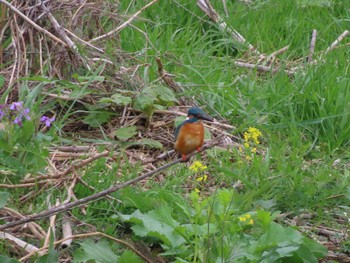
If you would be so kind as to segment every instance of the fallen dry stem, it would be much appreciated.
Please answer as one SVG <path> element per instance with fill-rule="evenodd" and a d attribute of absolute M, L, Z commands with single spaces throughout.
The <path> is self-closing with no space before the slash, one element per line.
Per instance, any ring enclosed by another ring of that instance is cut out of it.
<path fill-rule="evenodd" d="M 349 36 L 349 31 L 347 30 L 345 30 L 331 45 L 327 48 L 325 52 L 326 54 L 330 51 L 334 49 L 348 34 Z"/>
<path fill-rule="evenodd" d="M 72 202 L 67 204 L 60 205 L 33 215 L 31 215 L 26 218 L 11 222 L 6 224 L 0 225 L 0 230 L 3 230 L 7 228 L 12 227 L 30 222 L 49 217 L 54 215 L 91 202 L 99 199 L 119 190 L 143 180 L 156 174 L 178 163 L 182 162 L 181 157 L 164 165 L 160 167 L 155 170 L 145 173 L 142 175 L 130 180 L 120 184 L 115 185 L 107 189 L 86 197 Z M 219 136 L 212 141 L 208 144 L 204 145 L 199 152 L 202 152 L 219 144 L 223 136 Z M 198 153 L 196 152 L 188 155 L 188 159 Z"/>

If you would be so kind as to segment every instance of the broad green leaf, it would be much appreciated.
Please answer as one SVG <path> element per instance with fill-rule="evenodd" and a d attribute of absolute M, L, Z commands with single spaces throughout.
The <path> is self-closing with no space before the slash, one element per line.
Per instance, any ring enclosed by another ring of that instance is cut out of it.
<path fill-rule="evenodd" d="M 154 110 L 155 97 L 150 96 L 142 94 L 140 94 L 135 100 L 134 105 L 135 109 L 145 112 L 147 115 L 151 115 L 153 110 Z"/>
<path fill-rule="evenodd" d="M 73 253 L 73 262 L 76 263 L 86 262 L 107 263 L 114 263 L 119 262 L 118 260 L 118 256 L 112 251 L 108 243 L 109 242 L 104 241 L 104 240 L 96 242 L 93 241 L 89 239 L 80 243 L 81 247 Z"/>
<path fill-rule="evenodd" d="M 126 221 L 137 223 L 132 228 L 135 234 L 142 237 L 149 236 L 156 237 L 163 241 L 165 245 L 175 247 L 177 247 L 185 243 L 187 241 L 175 230 L 180 225 L 178 221 L 174 220 L 171 215 L 171 208 L 163 206 L 157 209 L 144 214 L 137 210 L 131 215 L 124 215 L 120 214 L 120 217 Z"/>
<path fill-rule="evenodd" d="M 157 94 L 158 94 L 158 98 L 166 105 L 167 105 L 171 102 L 178 102 L 173 92 L 168 88 L 164 86 L 155 86 L 154 88 Z"/>
<path fill-rule="evenodd" d="M 85 117 L 83 121 L 87 124 L 92 127 L 98 127 L 110 120 L 113 114 L 109 112 L 101 111 L 92 111 L 94 112 L 89 112 L 89 114 Z"/>
<path fill-rule="evenodd" d="M 116 135 L 119 140 L 125 141 L 131 138 L 137 134 L 137 127 L 135 126 L 128 126 L 130 127 L 126 127 L 120 128 L 115 131 L 114 130 L 115 137 Z"/>
<path fill-rule="evenodd" d="M 0 209 L 4 207 L 7 203 L 8 198 L 9 200 L 10 194 L 7 192 L 0 192 Z"/>
<path fill-rule="evenodd" d="M 23 123 L 22 127 L 20 127 L 16 130 L 18 131 L 17 140 L 18 143 L 27 144 L 28 142 L 33 136 L 35 132 L 35 126 L 33 122 L 34 121 L 29 121 L 25 120 Z"/>
<path fill-rule="evenodd" d="M 262 210 L 258 210 L 257 213 L 256 218 L 257 216 L 258 221 L 265 227 L 271 226 L 270 225 L 271 221 L 272 221 L 270 213 L 266 211 Z"/>
<path fill-rule="evenodd" d="M 288 227 L 284 227 L 274 222 L 271 222 L 271 223 L 264 234 L 260 237 L 259 242 L 261 246 L 263 249 L 275 247 L 282 248 L 282 247 L 293 246 L 300 244 L 303 242 L 303 236 L 297 231 L 293 229 Z"/>
<path fill-rule="evenodd" d="M 118 93 L 117 93 L 113 95 L 112 94 L 111 98 L 116 105 L 121 106 L 125 106 L 131 103 L 132 101 L 132 99 L 130 97 L 124 96 Z"/>
<path fill-rule="evenodd" d="M 0 88 L 4 85 L 5 81 L 5 79 L 1 74 L 0 76 Z"/>
<path fill-rule="evenodd" d="M 315 241 L 304 236 L 303 241 L 303 242 L 300 248 L 297 252 L 297 253 L 304 261 L 305 262 L 318 262 L 317 258 L 315 261 L 315 257 L 320 259 L 326 256 L 328 251 L 327 252 L 327 248 Z"/>
<path fill-rule="evenodd" d="M 0 255 L 0 262 L 3 263 L 20 263 L 20 261 L 15 260 L 17 259 L 10 258 L 6 256 L 2 255 Z"/>
<path fill-rule="evenodd" d="M 144 263 L 144 260 L 143 260 L 134 253 L 128 250 L 125 250 L 122 255 L 118 257 L 118 263 Z"/>

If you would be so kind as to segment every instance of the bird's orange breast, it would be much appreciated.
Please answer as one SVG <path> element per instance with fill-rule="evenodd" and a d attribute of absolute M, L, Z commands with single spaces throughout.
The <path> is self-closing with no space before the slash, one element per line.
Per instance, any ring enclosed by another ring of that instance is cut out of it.
<path fill-rule="evenodd" d="M 194 151 L 202 146 L 204 142 L 204 127 L 201 121 L 196 121 L 198 122 L 190 123 L 185 123 L 180 129 L 174 147 L 176 151 L 182 154 L 188 154 Z"/>

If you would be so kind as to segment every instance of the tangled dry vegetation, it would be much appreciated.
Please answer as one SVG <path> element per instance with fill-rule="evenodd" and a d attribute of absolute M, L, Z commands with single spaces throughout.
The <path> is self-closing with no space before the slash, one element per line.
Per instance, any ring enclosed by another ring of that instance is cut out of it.
<path fill-rule="evenodd" d="M 136 13 L 126 17 L 118 16 L 118 4 L 107 1 L 97 0 L 92 1 L 74 0 L 10 1 L 0 0 L 0 43 L 7 43 L 0 48 L 0 75 L 4 76 L 5 83 L 0 90 L 0 96 L 5 96 L 5 102 L 10 103 L 18 100 L 18 91 L 24 78 L 31 75 L 45 76 L 49 79 L 68 80 L 75 71 L 85 73 L 99 68 L 98 75 L 106 77 L 104 82 L 90 82 L 88 88 L 97 91 L 77 99 L 71 99 L 69 88 L 59 94 L 53 93 L 53 83 L 45 84 L 43 92 L 46 96 L 45 103 L 58 100 L 75 102 L 75 109 L 83 108 L 87 104 L 95 104 L 100 97 L 113 95 L 117 91 L 126 94 L 130 91 L 141 91 L 145 85 L 138 75 L 138 70 L 143 67 L 132 55 L 123 51 L 119 45 L 112 51 L 105 52 L 109 42 L 119 43 L 118 33 L 140 15 L 144 10 L 158 1 L 151 1 Z M 68 236 L 72 234 L 68 223 L 64 223 L 71 220 L 78 225 L 82 223 L 67 212 L 70 208 L 80 205 L 83 214 L 85 204 L 102 196 L 113 199 L 109 194 L 129 184 L 143 180 L 156 172 L 154 164 L 167 156 L 162 154 L 165 150 L 155 150 L 149 151 L 147 147 L 129 147 L 126 153 L 129 163 L 141 162 L 146 173 L 134 181 L 125 183 L 79 202 L 74 195 L 74 187 L 78 182 L 94 191 L 94 187 L 85 182 L 79 174 L 79 170 L 100 158 L 109 156 L 110 161 L 113 161 L 112 148 L 99 153 L 93 144 L 54 147 L 50 148 L 50 165 L 47 170 L 47 174 L 29 176 L 23 179 L 20 184 L 6 187 L 28 187 L 28 193 L 20 198 L 20 203 L 27 202 L 53 185 L 68 188 L 67 197 L 55 203 L 57 209 L 52 209 L 31 217 L 26 217 L 18 211 L 8 208 L 1 209 L 1 217 L 7 222 L 15 224 L 6 230 L 6 239 L 11 240 L 26 250 L 26 254 L 14 247 L 13 254 L 21 255 L 24 261 L 38 251 L 45 252 L 50 239 L 50 231 L 45 231 L 40 225 L 31 221 L 50 216 L 51 228 L 55 225 L 55 214 L 65 212 L 64 218 L 71 218 L 62 222 L 62 227 Z M 111 108 L 111 111 L 120 112 L 119 116 L 103 127 L 105 134 L 113 134 L 114 129 L 135 125 L 139 127 L 140 133 L 134 139 L 147 138 L 160 142 L 167 149 L 172 149 L 174 117 L 185 114 L 187 108 L 180 105 L 193 104 L 197 103 L 190 98 L 179 98 L 179 104 L 166 111 L 154 111 L 152 122 L 147 126 L 147 115 L 128 106 Z M 274 72 L 280 70 L 277 65 L 281 64 L 276 57 L 289 48 L 285 47 L 269 55 L 262 54 L 252 45 L 248 44 L 248 50 L 244 58 L 235 62 L 237 66 L 264 72 Z M 82 122 L 76 114 L 64 127 L 63 132 L 72 136 L 97 139 L 103 137 L 98 129 L 93 129 Z M 200 0 L 196 3 L 212 22 L 219 24 L 219 28 L 230 33 L 235 40 L 246 44 L 244 37 L 234 30 L 227 27 L 207 0 Z M 239 140 L 229 134 L 233 127 L 222 120 L 208 126 L 215 138 L 224 139 L 225 143 L 238 144 Z M 181 92 L 181 88 L 165 70 L 160 59 L 157 59 L 159 80 L 177 93 Z M 287 63 L 288 68 L 284 69 L 291 76 L 300 68 L 305 58 Z M 317 63 L 313 58 L 316 35 L 314 31 L 310 46 L 310 54 L 306 60 L 310 63 Z M 45 239 L 42 250 L 24 241 L 28 237 L 39 240 Z M 92 225 L 84 225 L 85 231 L 93 233 L 76 237 L 82 237 L 95 235 L 102 236 Z M 348 34 L 347 30 L 324 52 L 330 52 Z M 110 31 L 106 31 L 101 21 L 101 17 L 108 19 Z M 27 86 L 32 87 L 37 85 L 36 80 L 27 79 Z M 67 246 L 66 240 L 63 239 L 55 243 Z M 30 187 L 40 185 L 40 191 L 35 191 Z M 332 233 L 330 229 L 327 233 L 331 236 L 341 233 Z M 117 240 L 137 252 L 132 246 Z M 27 223 L 24 227 L 17 222 Z M 151 261 L 140 254 L 147 262 Z M 61 110 L 58 102 L 57 111 Z"/>

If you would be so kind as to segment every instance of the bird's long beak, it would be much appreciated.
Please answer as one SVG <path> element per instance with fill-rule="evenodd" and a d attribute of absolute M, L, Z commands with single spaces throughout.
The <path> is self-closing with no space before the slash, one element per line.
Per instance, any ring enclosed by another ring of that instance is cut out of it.
<path fill-rule="evenodd" d="M 212 122 L 213 122 L 214 119 L 210 116 L 204 113 L 203 113 L 199 115 L 198 118 Z"/>

